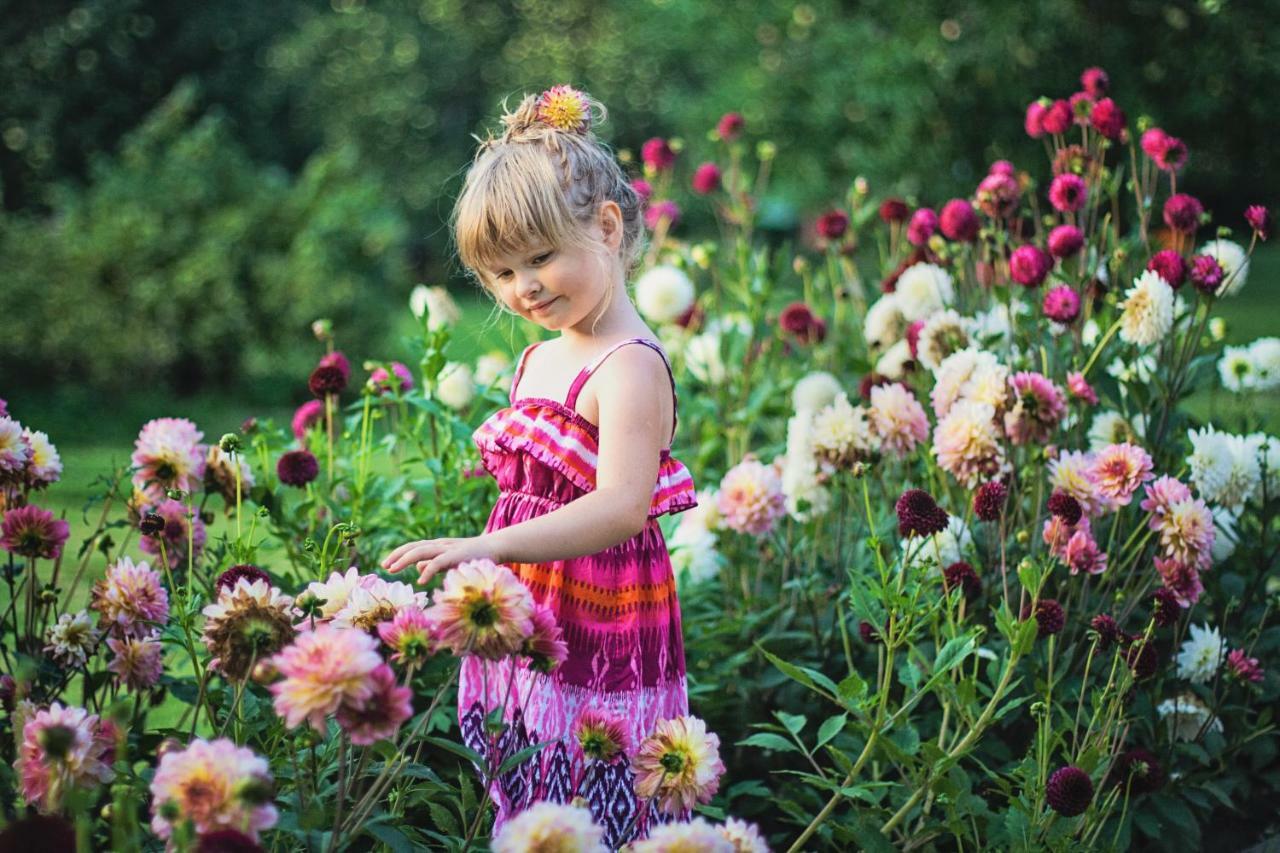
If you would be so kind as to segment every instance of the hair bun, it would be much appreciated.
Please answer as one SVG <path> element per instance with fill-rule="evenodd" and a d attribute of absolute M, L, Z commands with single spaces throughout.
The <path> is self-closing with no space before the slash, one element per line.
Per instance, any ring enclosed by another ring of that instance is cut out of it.
<path fill-rule="evenodd" d="M 538 94 L 524 97 L 514 112 L 505 114 L 502 119 L 506 129 L 502 139 L 508 141 L 543 135 L 544 129 L 585 136 L 590 132 L 597 112 L 602 120 L 604 113 L 603 106 L 581 91 L 567 85 L 557 85 Z"/>

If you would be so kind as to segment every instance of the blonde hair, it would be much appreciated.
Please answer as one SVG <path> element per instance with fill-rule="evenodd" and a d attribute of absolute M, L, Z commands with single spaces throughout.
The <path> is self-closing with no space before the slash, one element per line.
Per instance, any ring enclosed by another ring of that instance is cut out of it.
<path fill-rule="evenodd" d="M 484 139 L 467 174 L 451 218 L 455 243 L 461 263 L 485 286 L 484 272 L 501 256 L 522 253 L 536 246 L 591 245 L 586 229 L 605 201 L 614 201 L 621 211 L 623 227 L 621 253 L 624 274 L 631 272 L 643 253 L 642 201 L 608 148 L 589 129 L 607 117 L 603 105 L 583 94 L 591 114 L 587 130 L 559 130 L 539 118 L 537 94 L 524 97 L 515 111 L 503 114 L 504 133 Z"/>

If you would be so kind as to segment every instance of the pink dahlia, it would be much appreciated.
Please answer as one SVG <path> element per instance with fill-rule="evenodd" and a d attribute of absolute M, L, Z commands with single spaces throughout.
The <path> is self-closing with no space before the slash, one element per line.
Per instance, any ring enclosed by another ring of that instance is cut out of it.
<path fill-rule="evenodd" d="M 1071 495 L 1079 501 L 1086 516 L 1094 517 L 1109 504 L 1101 492 L 1095 470 L 1094 455 L 1079 451 L 1060 452 L 1057 457 L 1049 462 L 1050 487 Z"/>
<path fill-rule="evenodd" d="M 1074 212 L 1080 210 L 1084 205 L 1087 199 L 1087 186 L 1085 182 L 1080 176 L 1071 173 L 1059 174 L 1053 179 L 1049 191 L 1049 199 L 1054 208 L 1061 212 Z"/>
<path fill-rule="evenodd" d="M 872 428 L 880 440 L 882 451 L 902 459 L 912 452 L 918 444 L 928 440 L 929 426 L 927 416 L 922 406 L 910 390 L 900 383 L 890 383 L 870 388 L 870 407 L 869 416 Z"/>
<path fill-rule="evenodd" d="M 1097 394 L 1081 372 L 1077 371 L 1068 374 L 1067 381 L 1067 387 L 1070 394 L 1074 397 L 1094 406 L 1100 401 Z"/>
<path fill-rule="evenodd" d="M 563 636 L 563 632 L 557 623 L 554 611 L 545 604 L 537 603 L 532 616 L 533 632 L 525 641 L 520 653 L 530 659 L 530 667 L 538 672 L 548 673 L 559 667 L 568 657 L 568 648 Z"/>
<path fill-rule="evenodd" d="M 143 491 L 151 502 L 157 503 L 165 499 L 165 490 L 174 489 L 190 492 L 198 488 L 203 478 L 207 448 L 200 443 L 203 436 L 194 423 L 184 418 L 158 418 L 146 423 L 140 431 L 131 460 L 136 469 L 132 478 L 134 488 Z"/>
<path fill-rule="evenodd" d="M 663 200 L 650 204 L 645 208 L 644 217 L 646 227 L 654 231 L 665 221 L 668 227 L 673 227 L 680 220 L 680 207 L 672 200 Z"/>
<path fill-rule="evenodd" d="M 1173 289 L 1177 290 L 1185 281 L 1188 270 L 1186 261 L 1180 253 L 1170 249 L 1166 249 L 1155 253 L 1149 261 L 1146 269 L 1154 271 Z"/>
<path fill-rule="evenodd" d="M 109 567 L 104 578 L 94 584 L 91 607 L 100 614 L 100 627 L 118 637 L 140 637 L 150 635 L 154 629 L 161 627 L 167 622 L 169 614 L 169 599 L 160 575 L 146 562 L 135 563 L 127 554 Z"/>
<path fill-rule="evenodd" d="M 359 582 L 349 593 L 341 609 L 332 615 L 334 625 L 353 627 L 375 633 L 380 624 L 393 620 L 398 612 L 407 608 L 421 608 L 428 605 L 428 595 L 424 592 L 416 592 L 412 586 L 404 582 L 387 581 L 375 574 L 361 576 Z"/>
<path fill-rule="evenodd" d="M 643 202 L 647 203 L 652 196 L 653 192 L 652 186 L 648 181 L 638 178 L 631 181 L 631 186 Z"/>
<path fill-rule="evenodd" d="M 296 439 L 300 441 L 305 440 L 307 432 L 310 427 L 323 420 L 324 416 L 324 404 L 321 400 L 311 399 L 299 406 L 292 417 L 291 428 Z"/>
<path fill-rule="evenodd" d="M 1045 133 L 1043 122 L 1047 109 L 1047 105 L 1043 99 L 1038 99 L 1028 104 L 1025 111 L 1024 122 L 1024 130 L 1032 139 L 1042 137 Z"/>
<path fill-rule="evenodd" d="M 1188 149 L 1184 141 L 1174 136 L 1167 135 L 1163 138 L 1161 146 L 1153 158 L 1158 168 L 1169 173 L 1180 171 L 1185 165 L 1188 158 Z"/>
<path fill-rule="evenodd" d="M 1252 683 L 1260 683 L 1265 676 L 1257 658 L 1248 657 L 1244 649 L 1235 649 L 1228 653 L 1226 660 L 1227 665 L 1233 675 L 1240 680 Z"/>
<path fill-rule="evenodd" d="M 717 125 L 717 134 L 722 141 L 734 141 L 741 133 L 745 124 L 745 120 L 741 113 L 735 112 L 730 112 L 722 116 Z"/>
<path fill-rule="evenodd" d="M 58 481 L 61 476 L 63 467 L 59 453 L 45 432 L 24 429 L 22 435 L 29 450 L 29 455 L 24 474 L 25 483 L 33 489 L 42 489 Z"/>
<path fill-rule="evenodd" d="M 1151 530 L 1159 530 L 1163 524 L 1173 506 L 1183 501 L 1192 499 L 1191 489 L 1176 478 L 1165 475 L 1158 478 L 1144 487 L 1145 497 L 1139 505 L 1143 511 L 1151 514 L 1148 524 Z"/>
<path fill-rule="evenodd" d="M 1048 379 L 1039 373 L 1024 371 L 1015 374 L 1008 380 L 1014 403 L 1004 414 L 1004 423 L 1006 434 L 1014 445 L 1033 443 L 1043 444 L 1049 440 L 1066 411 L 1064 394 Z"/>
<path fill-rule="evenodd" d="M 1174 231 L 1184 234 L 1194 234 L 1200 224 L 1200 219 L 1204 213 L 1204 209 L 1200 201 L 1191 195 L 1183 193 L 1171 195 L 1165 202 L 1162 214 L 1164 223 Z"/>
<path fill-rule="evenodd" d="M 924 246 L 937 230 L 939 223 L 937 214 L 929 207 L 917 209 L 910 219 L 907 230 L 907 239 L 913 246 Z"/>
<path fill-rule="evenodd" d="M 1074 123 L 1080 126 L 1087 126 L 1090 122 L 1090 115 L 1096 99 L 1086 91 L 1080 91 L 1070 95 L 1069 102 L 1072 112 Z"/>
<path fill-rule="evenodd" d="M 654 137 L 643 143 L 641 150 L 642 160 L 647 167 L 657 172 L 661 172 L 670 169 L 674 164 L 676 157 L 676 153 L 667 140 L 659 137 Z"/>
<path fill-rule="evenodd" d="M 192 559 L 198 559 L 202 553 L 206 539 L 206 531 L 204 523 L 197 514 L 188 519 L 186 506 L 177 500 L 166 500 L 153 509 L 164 521 L 163 531 L 154 537 L 145 535 L 140 538 L 139 547 L 145 553 L 157 557 L 161 555 L 161 542 L 164 542 L 164 552 L 171 570 L 188 563 L 188 522 L 192 525 L 190 536 L 193 547 Z"/>
<path fill-rule="evenodd" d="M 191 820 L 197 836 L 228 829 L 241 830 L 256 842 L 259 832 L 276 825 L 278 813 L 271 801 L 273 780 L 267 760 L 225 738 L 210 741 L 195 739 L 186 748 L 167 751 L 161 757 L 150 787 L 153 799 L 151 828 L 161 839 L 169 839 L 182 821 Z"/>
<path fill-rule="evenodd" d="M 21 424 L 5 415 L 0 415 L 0 480 L 7 478 L 17 479 L 24 471 L 28 463 L 31 453 L 30 445 L 24 437 L 24 430 Z"/>
<path fill-rule="evenodd" d="M 1088 574 L 1099 574 L 1106 570 L 1107 562 L 1107 554 L 1103 552 L 1090 534 L 1078 529 L 1067 542 L 1063 552 L 1064 561 L 1068 566 L 1072 575 L 1082 572 Z"/>
<path fill-rule="evenodd" d="M 1088 518 L 1082 516 L 1074 523 L 1069 523 L 1067 519 L 1059 515 L 1051 515 L 1045 521 L 1042 531 L 1042 539 L 1052 555 L 1066 562 L 1066 547 L 1076 533 L 1083 533 L 1087 536 L 1091 536 L 1091 526 Z"/>
<path fill-rule="evenodd" d="M 767 466 L 749 456 L 726 473 L 720 484 L 717 503 L 724 524 L 732 530 L 760 537 L 769 532 L 786 511 L 786 503 L 779 472 L 775 466 Z"/>
<path fill-rule="evenodd" d="M 682 716 L 658 722 L 652 734 L 640 744 L 632 760 L 636 794 L 643 799 L 656 801 L 658 808 L 668 814 L 677 815 L 689 811 L 698 803 L 707 803 L 718 789 L 720 777 L 725 769 L 718 752 L 719 738 L 706 730 L 705 722 L 695 717 Z"/>
<path fill-rule="evenodd" d="M 1196 289 L 1203 293 L 1211 295 L 1216 294 L 1220 288 L 1226 276 L 1225 271 L 1217 259 L 1209 254 L 1197 254 L 1191 260 L 1189 275 L 1191 282 Z"/>
<path fill-rule="evenodd" d="M 586 760 L 610 761 L 614 756 L 630 751 L 630 740 L 626 719 L 605 708 L 588 707 L 580 713 L 573 726 L 573 735 Z"/>
<path fill-rule="evenodd" d="M 1012 178 L 1016 177 L 1016 169 L 1010 160 L 997 160 L 990 165 L 988 171 L 988 175 L 993 175 L 998 174 L 1007 176 Z"/>
<path fill-rule="evenodd" d="M 1144 132 L 1140 138 L 1140 146 L 1146 156 L 1154 161 L 1161 157 L 1168 135 L 1164 130 L 1158 127 L 1152 127 Z"/>
<path fill-rule="evenodd" d="M 941 467 L 950 473 L 963 485 L 971 487 L 1006 470 L 1004 452 L 995 424 L 995 408 L 989 403 L 966 399 L 962 399 L 952 404 L 934 428 L 932 451 Z"/>
<path fill-rule="evenodd" d="M 409 368 L 401 362 L 393 362 L 390 374 L 385 367 L 377 367 L 370 375 L 369 380 L 378 390 L 378 394 L 386 394 L 396 386 L 400 392 L 406 392 L 412 389 L 414 385 L 413 376 Z M 392 373 L 395 377 L 395 381 L 392 380 Z"/>
<path fill-rule="evenodd" d="M 283 679 L 271 685 L 275 709 L 291 729 L 308 721 L 316 731 L 324 733 L 327 718 L 345 704 L 360 709 L 375 691 L 371 673 L 384 664 L 377 653 L 377 642 L 364 631 L 320 624 L 314 631 L 304 632 L 272 659 Z"/>
<path fill-rule="evenodd" d="M 113 770 L 116 731 L 115 726 L 79 707 L 66 707 L 55 701 L 49 708 L 39 710 L 24 723 L 15 766 L 24 799 L 44 813 L 61 811 L 64 794 L 73 789 L 88 791 L 115 778 Z"/>
<path fill-rule="evenodd" d="M 721 170 L 715 163 L 707 162 L 698 166 L 692 178 L 692 188 L 695 193 L 705 195 L 719 189 L 721 182 Z"/>
<path fill-rule="evenodd" d="M 391 621 L 380 622 L 377 629 L 379 636 L 384 644 L 393 651 L 392 660 L 398 664 L 419 666 L 435 651 L 434 625 L 423 609 L 417 606 L 402 607 Z"/>
<path fill-rule="evenodd" d="M 1094 103 L 1089 116 L 1090 123 L 1097 131 L 1110 140 L 1119 140 L 1125 128 L 1126 122 L 1126 117 L 1123 111 L 1112 99 L 1104 97 Z"/>
<path fill-rule="evenodd" d="M 1267 208 L 1261 205 L 1252 205 L 1245 209 L 1244 218 L 1259 240 L 1266 241 L 1270 234 L 1272 223 L 1272 218 Z"/>
<path fill-rule="evenodd" d="M 1195 566 L 1175 558 L 1156 557 L 1154 563 L 1164 586 L 1174 597 L 1180 607 L 1189 608 L 1198 601 L 1204 590 L 1198 571 Z"/>
<path fill-rule="evenodd" d="M 1126 442 L 1110 445 L 1098 452 L 1094 460 L 1093 471 L 1099 493 L 1114 506 L 1128 505 L 1134 493 L 1144 482 L 1152 478 L 1153 462 L 1146 450 Z"/>
<path fill-rule="evenodd" d="M 978 216 L 972 205 L 966 199 L 952 199 L 943 206 L 940 217 L 940 227 L 942 232 L 948 239 L 963 242 L 972 242 L 977 238 L 980 227 Z"/>
<path fill-rule="evenodd" d="M 106 668 L 115 674 L 123 687 L 134 690 L 146 690 L 158 683 L 163 672 L 163 646 L 156 635 L 145 637 L 126 637 L 122 639 L 109 636 L 106 642 L 114 657 Z"/>
<path fill-rule="evenodd" d="M 1058 323 L 1065 325 L 1071 324 L 1079 315 L 1081 304 L 1079 296 L 1070 285 L 1060 285 L 1051 288 L 1046 292 L 1042 304 L 1042 309 L 1046 317 Z"/>
<path fill-rule="evenodd" d="M 1096 66 L 1085 69 L 1082 73 L 1080 80 L 1083 88 L 1091 97 L 1098 98 L 1105 97 L 1109 89 L 1109 76 L 1105 70 Z"/>
<path fill-rule="evenodd" d="M 369 746 L 381 740 L 394 738 L 401 725 L 413 715 L 412 692 L 409 687 L 397 686 L 394 673 L 387 664 L 382 663 L 369 674 L 367 681 L 371 691 L 368 697 L 360 703 L 344 702 L 338 707 L 337 722 L 354 745 Z"/>
<path fill-rule="evenodd" d="M 1057 99 L 1048 105 L 1042 118 L 1041 125 L 1045 132 L 1052 135 L 1060 135 L 1066 133 L 1073 124 L 1073 113 L 1070 105 L 1065 99 Z"/>
<path fill-rule="evenodd" d="M 849 217 L 843 210 L 833 209 L 822 214 L 816 220 L 815 227 L 820 237 L 827 240 L 840 240 L 847 231 L 850 221 Z"/>
<path fill-rule="evenodd" d="M 534 631 L 533 616 L 535 605 L 528 588 L 506 567 L 485 559 L 465 561 L 447 573 L 442 587 L 434 594 L 434 603 L 426 612 L 434 625 L 441 645 L 446 646 L 456 655 L 474 655 L 485 659 L 496 660 L 518 653 Z"/>
<path fill-rule="evenodd" d="M 1009 269 L 1011 278 L 1018 283 L 1029 288 L 1038 287 L 1044 280 L 1053 266 L 1053 260 L 1047 253 L 1035 246 L 1027 244 L 1015 249 L 1009 259 Z"/>
<path fill-rule="evenodd" d="M 69 537 L 69 524 L 64 520 L 57 519 L 51 512 L 31 504 L 5 512 L 0 528 L 0 547 L 13 554 L 33 558 L 56 559 L 61 555 L 64 544 Z"/>
<path fill-rule="evenodd" d="M 1075 225 L 1065 224 L 1056 227 L 1050 232 L 1047 243 L 1051 255 L 1056 258 L 1066 258 L 1075 255 L 1084 246 L 1084 235 Z"/>
<path fill-rule="evenodd" d="M 1001 173 L 990 174 L 981 181 L 976 192 L 977 205 L 982 212 L 993 219 L 1010 217 L 1017 212 L 1020 196 L 1020 189 L 1017 181 L 1014 177 Z"/>
<path fill-rule="evenodd" d="M 1153 516 L 1152 524 L 1159 534 L 1161 546 L 1166 556 L 1179 560 L 1198 569 L 1207 569 L 1212 563 L 1212 547 L 1217 535 L 1212 513 L 1202 499 L 1188 498 L 1173 504 L 1163 516 Z"/>

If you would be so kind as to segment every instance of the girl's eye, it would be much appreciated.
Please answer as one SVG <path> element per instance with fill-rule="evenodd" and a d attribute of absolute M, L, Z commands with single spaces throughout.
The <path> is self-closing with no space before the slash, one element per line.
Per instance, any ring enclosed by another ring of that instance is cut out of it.
<path fill-rule="evenodd" d="M 551 252 L 547 252 L 537 256 L 532 261 L 534 265 L 541 265 L 549 261 L 553 253 Z"/>

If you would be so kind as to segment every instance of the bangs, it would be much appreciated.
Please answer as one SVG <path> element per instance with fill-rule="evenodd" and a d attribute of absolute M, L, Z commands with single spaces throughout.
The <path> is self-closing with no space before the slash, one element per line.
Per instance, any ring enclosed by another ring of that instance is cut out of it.
<path fill-rule="evenodd" d="M 581 227 L 574 217 L 560 185 L 560 177 L 545 151 L 534 145 L 509 145 L 484 151 L 468 173 L 454 212 L 455 240 L 459 256 L 465 266 L 484 281 L 490 269 L 501 257 L 521 254 L 538 247 L 555 248 L 580 241 Z"/>

